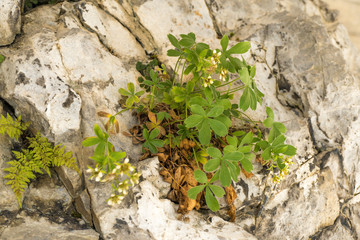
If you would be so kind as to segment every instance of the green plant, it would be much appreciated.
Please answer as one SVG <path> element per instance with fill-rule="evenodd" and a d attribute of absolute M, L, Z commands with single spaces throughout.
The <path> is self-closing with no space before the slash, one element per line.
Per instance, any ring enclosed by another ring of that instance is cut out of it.
<path fill-rule="evenodd" d="M 138 79 L 146 94 L 142 91 L 136 93 L 134 85 L 129 83 L 126 90 L 121 88 L 119 91 L 122 96 L 123 110 L 113 115 L 108 114 L 110 119 L 125 111 L 136 109 L 140 124 L 133 127 L 127 135 L 143 142 L 144 157 L 150 154 L 157 154 L 164 168 L 162 174 L 166 180 L 172 183 L 172 188 L 178 192 L 170 196 L 174 199 L 174 195 L 180 196 L 177 201 L 185 202 L 179 205 L 184 211 L 188 211 L 200 204 L 203 195 L 208 206 L 214 212 L 220 208 L 216 197 L 222 197 L 230 187 L 232 181 L 238 182 L 241 170 L 249 177 L 253 168 L 253 162 L 256 158 L 270 171 L 275 182 L 287 173 L 291 156 L 296 155 L 296 148 L 285 143 L 285 136 L 286 128 L 282 123 L 274 121 L 274 114 L 270 107 L 266 108 L 268 118 L 261 122 L 255 122 L 244 113 L 249 109 L 256 110 L 258 103 L 262 104 L 263 93 L 257 88 L 254 78 L 256 71 L 256 66 L 249 66 L 243 58 L 239 60 L 237 56 L 247 52 L 250 48 L 250 42 L 240 42 L 229 48 L 229 39 L 226 34 L 220 41 L 221 49 L 210 49 L 209 45 L 197 41 L 194 33 L 180 34 L 180 40 L 169 33 L 168 39 L 175 48 L 167 51 L 169 57 L 178 57 L 173 74 L 169 75 L 164 65 L 160 65 L 156 59 L 146 65 L 138 63 L 137 67 L 143 76 Z M 242 120 L 244 125 L 242 130 L 233 129 L 231 123 L 234 118 Z M 232 102 L 235 92 L 241 92 L 240 102 L 236 103 Z M 186 175 L 194 173 L 195 183 Z M 221 186 L 213 184 L 217 181 Z"/>
<path fill-rule="evenodd" d="M 20 206 L 22 208 L 21 199 L 26 188 L 31 179 L 36 179 L 36 173 L 42 174 L 44 170 L 51 178 L 50 167 L 56 167 L 65 166 L 74 170 L 80 174 L 75 158 L 72 156 L 72 152 L 65 152 L 65 148 L 60 145 L 53 146 L 49 141 L 38 132 L 34 137 L 27 137 L 28 146 L 20 151 L 13 151 L 14 157 L 16 158 L 6 163 L 12 166 L 4 169 L 7 173 L 4 177 L 4 179 L 8 179 L 7 184 L 10 185 L 18 200 Z M 30 123 L 25 123 L 21 122 L 21 115 L 15 121 L 8 113 L 6 119 L 2 114 L 0 121 L 0 134 L 3 135 L 7 134 L 9 137 L 17 139 L 22 136 L 23 132 L 26 130 Z"/>
<path fill-rule="evenodd" d="M 1 53 L 0 56 L 0 63 L 2 63 L 5 59 L 5 55 L 4 57 Z"/>
<path fill-rule="evenodd" d="M 110 118 L 106 125 L 106 131 L 102 130 L 96 123 L 94 127 L 95 136 L 86 138 L 81 144 L 85 147 L 96 145 L 93 156 L 91 158 L 97 163 L 95 169 L 89 166 L 87 171 L 91 174 L 90 179 L 94 179 L 98 182 L 112 182 L 113 190 L 113 194 L 107 199 L 108 205 L 114 205 L 121 202 L 127 194 L 130 187 L 138 183 L 140 175 L 140 173 L 134 171 L 135 169 L 129 162 L 129 158 L 122 160 L 126 157 L 126 153 L 121 151 L 115 151 L 114 145 L 109 141 L 109 137 L 112 127 L 115 127 L 117 133 L 119 128 L 115 117 L 103 112 L 99 112 L 99 116 L 107 116 Z M 131 95 L 132 90 L 127 96 L 136 97 L 136 95 Z"/>

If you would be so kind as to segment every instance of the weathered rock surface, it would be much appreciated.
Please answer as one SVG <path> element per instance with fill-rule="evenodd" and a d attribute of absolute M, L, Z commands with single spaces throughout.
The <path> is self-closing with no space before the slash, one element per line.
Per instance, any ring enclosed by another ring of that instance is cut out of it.
<path fill-rule="evenodd" d="M 360 177 L 359 148 L 360 144 L 359 93 L 360 68 L 357 64 L 360 54 L 349 41 L 346 30 L 336 20 L 336 14 L 318 0 L 293 1 L 287 0 L 255 1 L 251 0 L 241 1 L 214 0 L 198 1 L 123 1 L 97 0 L 38 7 L 24 16 L 23 32 L 14 43 L 0 50 L 7 58 L 0 66 L 0 96 L 15 109 L 15 113 L 33 122 L 32 129 L 38 129 L 55 143 L 62 143 L 75 154 L 82 170 L 91 163 L 88 159 L 93 149 L 83 149 L 80 144 L 84 137 L 92 136 L 94 123 L 102 125 L 104 120 L 97 117 L 96 111 L 116 112 L 120 110 L 117 89 L 135 81 L 138 75 L 135 69 L 135 61 L 148 59 L 146 54 L 155 53 L 164 63 L 173 64 L 173 59 L 166 59 L 166 51 L 169 45 L 166 35 L 195 32 L 198 39 L 216 47 L 222 34 L 232 34 L 230 45 L 243 40 L 252 41 L 251 51 L 243 57 L 257 68 L 256 79 L 259 87 L 265 94 L 264 104 L 258 112 L 247 112 L 255 119 L 265 119 L 265 106 L 272 106 L 277 120 L 284 122 L 288 130 L 287 141 L 299 149 L 288 177 L 279 184 L 270 183 L 269 177 L 260 165 L 255 165 L 254 176 L 248 179 L 244 176 L 235 186 L 238 197 L 236 201 L 237 215 L 235 223 L 226 222 L 226 208 L 215 214 L 205 209 L 179 218 L 176 212 L 177 205 L 166 199 L 169 187 L 158 174 L 158 162 L 154 158 L 138 164 L 143 176 L 141 182 L 118 207 L 110 207 L 105 204 L 112 186 L 89 181 L 86 172 L 80 177 L 72 171 L 60 168 L 56 172 L 64 186 L 56 180 L 40 179 L 31 184 L 24 199 L 25 213 L 18 215 L 16 204 L 11 204 L 11 193 L 0 179 L 0 192 L 9 195 L 9 199 L 0 201 L 1 226 L 10 226 L 0 228 L 0 238 L 17 239 L 13 232 L 39 226 L 43 223 L 49 224 L 50 231 L 39 232 L 34 238 L 45 236 L 52 240 L 51 231 L 66 232 L 65 222 L 55 219 L 30 216 L 29 211 L 43 211 L 47 217 L 54 206 L 68 213 L 74 204 L 85 220 L 105 239 L 354 239 L 360 238 Z M 131 159 L 137 161 L 141 148 L 132 146 L 130 138 L 114 138 L 116 148 L 127 151 Z M 118 117 L 121 131 L 127 130 L 135 121 L 128 113 Z M 0 138 L 1 149 L 5 162 L 10 153 L 11 144 Z M 85 239 L 98 236 L 93 232 L 77 228 L 75 232 Z M 47 198 L 41 198 L 49 193 L 50 203 L 42 207 Z M 2 160 L 0 171 L 6 167 Z M 80 222 L 73 220 L 74 227 Z M 17 227 L 19 221 L 25 222 Z"/>
<path fill-rule="evenodd" d="M 3 0 L 0 4 L 0 46 L 2 46 L 10 44 L 14 41 L 16 34 L 20 33 L 21 29 L 21 0 Z"/>
<path fill-rule="evenodd" d="M 73 240 L 82 239 L 91 240 L 95 240 L 99 239 L 99 234 L 92 229 L 74 229 L 74 224 L 57 224 L 52 222 L 47 219 L 36 214 L 31 214 L 29 215 L 23 212 L 19 216 L 15 218 L 9 226 L 0 235 L 1 239 L 8 240 L 23 240 L 21 239 L 38 240 L 56 239 Z"/>

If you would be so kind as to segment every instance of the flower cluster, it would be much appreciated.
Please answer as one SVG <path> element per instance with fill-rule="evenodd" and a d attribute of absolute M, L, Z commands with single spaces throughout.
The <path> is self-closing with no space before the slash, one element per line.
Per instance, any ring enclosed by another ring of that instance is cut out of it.
<path fill-rule="evenodd" d="M 95 179 L 96 182 L 100 182 L 102 180 L 102 176 L 103 177 L 105 172 L 99 168 L 98 163 L 95 168 L 91 168 L 89 165 L 88 168 L 86 171 L 89 173 L 91 173 L 91 175 L 89 179 L 91 180 Z"/>
<path fill-rule="evenodd" d="M 213 50 L 213 54 L 210 59 L 211 64 L 213 65 L 217 65 L 220 60 L 221 54 L 219 51 L 215 50 Z"/>
<path fill-rule="evenodd" d="M 220 70 L 219 78 L 220 80 L 225 81 L 227 80 L 228 76 L 228 70 L 223 68 Z"/>
<path fill-rule="evenodd" d="M 98 166 L 100 165 L 98 163 L 95 168 L 88 167 L 87 172 L 91 173 L 90 180 L 94 180 L 94 178 L 96 182 L 105 182 L 116 181 L 113 185 L 113 192 L 111 196 L 107 201 L 110 206 L 118 204 L 123 200 L 128 193 L 130 187 L 134 186 L 139 183 L 139 179 L 141 175 L 141 173 L 133 171 L 136 169 L 129 162 L 129 158 L 126 158 L 123 163 L 115 163 L 116 166 L 108 174 Z M 127 177 L 123 180 L 124 175 Z M 121 182 L 119 178 L 123 179 Z"/>
<path fill-rule="evenodd" d="M 203 86 L 206 87 L 211 86 L 209 85 L 213 84 L 214 81 L 213 80 L 211 76 L 206 77 L 208 78 L 202 78 L 204 79 L 204 83 Z"/>

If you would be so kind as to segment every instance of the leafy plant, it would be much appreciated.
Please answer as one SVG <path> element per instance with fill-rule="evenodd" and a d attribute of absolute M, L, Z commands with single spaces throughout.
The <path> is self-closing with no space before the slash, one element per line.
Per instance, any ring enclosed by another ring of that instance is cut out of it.
<path fill-rule="evenodd" d="M 114 116 L 111 115 L 101 111 L 98 115 L 108 117 L 110 118 L 106 125 L 107 126 L 105 131 L 100 128 L 96 123 L 94 129 L 95 136 L 86 138 L 81 144 L 85 147 L 96 145 L 93 156 L 91 157 L 96 163 L 95 169 L 89 166 L 87 172 L 91 173 L 90 179 L 94 179 L 98 182 L 112 182 L 113 189 L 113 193 L 107 200 L 109 205 L 114 205 L 121 202 L 127 194 L 130 187 L 138 183 L 141 174 L 134 171 L 135 169 L 129 162 L 129 158 L 122 160 L 126 157 L 126 153 L 121 151 L 115 151 L 114 145 L 109 140 L 111 126 L 114 126 L 118 133 L 118 123 Z M 134 93 L 130 90 L 127 94 Z M 131 96 L 136 96 L 135 94 Z"/>
<path fill-rule="evenodd" d="M 18 200 L 20 206 L 22 208 L 21 199 L 26 188 L 31 179 L 36 179 L 36 173 L 42 174 L 44 170 L 51 178 L 50 167 L 56 167 L 65 166 L 74 170 L 80 174 L 75 158 L 72 156 L 72 152 L 65 152 L 65 148 L 60 145 L 53 146 L 49 141 L 38 132 L 34 137 L 27 137 L 28 143 L 28 147 L 23 149 L 20 151 L 12 151 L 16 159 L 6 162 L 12 167 L 5 168 L 4 171 L 9 172 L 3 177 L 8 180 L 6 184 L 10 185 Z M 1 114 L 0 127 L 0 134 L 5 135 L 5 132 L 9 137 L 17 139 L 22 136 L 23 132 L 26 130 L 30 123 L 25 123 L 21 122 L 21 115 L 14 121 L 8 113 L 6 118 Z"/>
<path fill-rule="evenodd" d="M 282 123 L 276 122 L 273 111 L 268 106 L 266 110 L 268 117 L 263 123 L 254 121 L 248 117 L 245 112 L 249 109 L 256 111 L 258 104 L 262 104 L 264 95 L 257 87 L 254 79 L 257 67 L 248 65 L 244 58 L 238 59 L 239 55 L 247 52 L 251 46 L 249 42 L 241 42 L 229 47 L 229 39 L 226 34 L 220 41 L 221 49 L 210 49 L 209 44 L 198 42 L 194 33 L 180 34 L 179 39 L 172 35 L 167 35 L 174 48 L 167 51 L 168 56 L 178 58 L 173 71 L 169 71 L 155 59 L 147 65 L 138 62 L 137 68 L 143 76 L 138 79 L 140 86 L 145 90 L 135 93 L 135 85 L 128 84 L 129 91 L 122 89 L 118 90 L 123 98 L 127 98 L 126 103 L 122 105 L 123 109 L 109 118 L 113 117 L 125 111 L 136 109 L 140 124 L 133 127 L 127 135 L 133 137 L 134 142 L 142 141 L 144 154 L 143 158 L 152 154 L 159 156 L 160 161 L 164 168 L 161 172 L 167 182 L 172 183 L 173 190 L 169 194 L 169 198 L 179 201 L 179 211 L 189 211 L 200 206 L 203 199 L 212 211 L 216 211 L 220 208 L 216 197 L 221 197 L 225 194 L 235 196 L 230 190 L 232 181 L 237 182 L 242 171 L 249 178 L 253 169 L 253 163 L 255 159 L 263 164 L 272 175 L 274 182 L 278 181 L 288 172 L 288 166 L 291 162 L 290 158 L 296 154 L 296 148 L 285 143 L 286 128 Z M 237 118 L 243 121 L 244 125 L 241 131 L 232 128 L 232 120 Z M 238 103 L 232 103 L 235 92 L 242 92 Z M 194 173 L 195 184 L 189 173 Z"/>

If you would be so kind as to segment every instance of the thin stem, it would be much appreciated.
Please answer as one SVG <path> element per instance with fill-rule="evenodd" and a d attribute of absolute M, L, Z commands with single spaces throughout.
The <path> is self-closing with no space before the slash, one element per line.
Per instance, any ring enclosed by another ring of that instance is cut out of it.
<path fill-rule="evenodd" d="M 219 93 L 226 93 L 224 92 L 231 93 L 236 92 L 236 91 L 244 89 L 246 86 L 245 85 L 243 86 L 239 86 L 241 87 L 234 88 L 229 91 L 229 90 L 222 91 Z"/>
<path fill-rule="evenodd" d="M 183 80 L 183 74 L 184 74 L 186 59 L 183 64 L 183 67 L 181 72 L 180 85 L 181 87 Z"/>
<path fill-rule="evenodd" d="M 225 86 L 230 84 L 240 79 L 240 77 L 239 77 L 237 78 L 236 78 L 230 81 L 216 87 L 217 88 Z"/>

